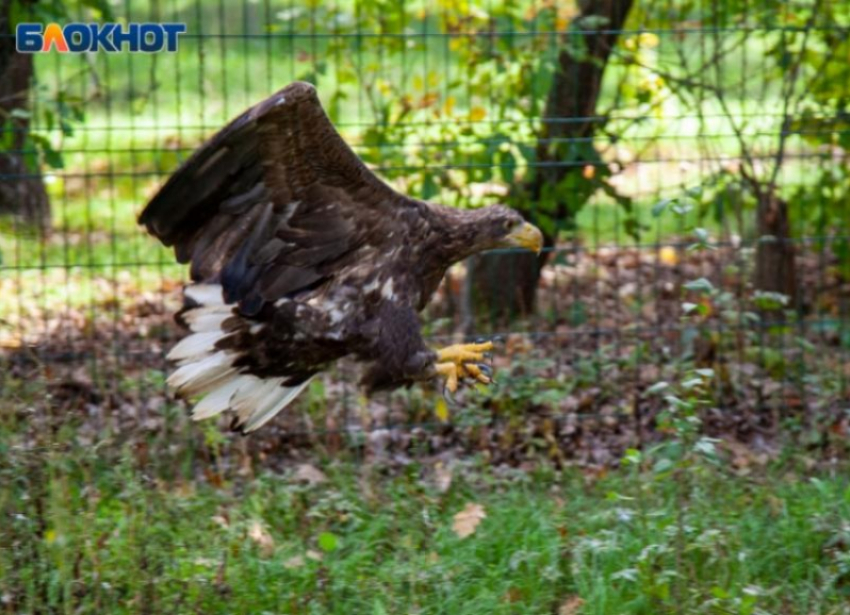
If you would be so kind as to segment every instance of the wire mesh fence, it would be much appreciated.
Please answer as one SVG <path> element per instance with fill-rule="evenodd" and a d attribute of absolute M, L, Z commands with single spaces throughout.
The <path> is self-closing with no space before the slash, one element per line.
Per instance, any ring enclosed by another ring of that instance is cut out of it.
<path fill-rule="evenodd" d="M 664 475 L 662 488 L 635 479 L 635 504 L 576 498 L 560 483 L 545 483 L 543 499 L 531 490 L 535 470 L 578 466 L 583 495 L 608 468 L 666 438 L 680 437 L 668 421 L 671 407 L 697 408 L 701 434 L 726 436 L 737 470 L 752 462 L 737 440 L 759 455 L 777 455 L 781 441 L 798 440 L 811 455 L 845 455 L 850 393 L 850 173 L 847 161 L 850 5 L 842 0 L 642 0 L 436 0 L 213 0 L 0 2 L 0 612 L 22 612 L 516 612 L 542 595 L 540 612 L 578 613 L 584 591 L 630 592 L 632 578 L 645 563 L 653 598 L 627 604 L 656 612 L 740 611 L 773 599 L 761 612 L 825 612 L 818 599 L 845 605 L 845 493 L 812 481 L 797 493 L 763 501 L 721 477 L 703 490 L 729 496 L 723 505 L 685 493 L 690 474 Z M 541 258 L 504 250 L 477 256 L 451 269 L 421 319 L 429 342 L 494 338 L 494 384 L 464 388 L 451 400 L 427 386 L 363 397 L 358 366 L 345 360 L 312 384 L 291 408 L 248 439 L 227 432 L 227 420 L 191 423 L 187 405 L 166 390 L 167 353 L 183 334 L 173 320 L 189 272 L 135 222 L 140 211 L 179 163 L 238 113 L 296 79 L 313 82 L 334 124 L 359 156 L 401 193 L 464 208 L 507 202 L 541 227 L 548 241 Z M 179 22 L 188 26 L 175 53 L 15 53 L 13 26 L 19 22 Z M 502 560 L 497 540 L 480 545 L 474 563 L 451 557 L 468 543 L 446 542 L 434 520 L 468 497 L 463 475 L 479 465 L 520 486 L 519 497 L 499 483 L 487 504 L 510 553 Z M 798 550 L 824 554 L 831 576 L 803 564 L 781 568 L 798 595 L 756 591 L 759 571 L 746 540 L 763 541 L 771 569 L 806 524 L 840 529 Z M 712 516 L 746 505 L 742 535 L 735 537 Z M 516 497 L 562 523 L 534 542 L 538 512 L 510 504 Z M 766 528 L 793 526 L 772 546 L 751 520 L 766 511 Z M 639 509 L 673 483 L 665 508 Z M 820 517 L 787 517 L 826 502 Z M 500 574 L 514 585 L 478 592 Z M 701 590 L 714 602 L 688 610 Z M 614 598 L 589 605 L 604 613 Z M 520 587 L 525 572 L 540 586 Z M 390 484 L 393 473 L 414 478 Z"/>
<path fill-rule="evenodd" d="M 313 81 L 334 123 L 361 158 L 403 193 L 460 207 L 508 202 L 539 224 L 549 243 L 540 261 L 515 253 L 491 254 L 452 269 L 423 320 L 431 340 L 495 336 L 497 384 L 487 390 L 468 389 L 445 409 L 435 396 L 415 389 L 363 400 L 354 367 L 344 363 L 252 445 L 270 451 L 323 444 L 364 454 L 389 449 L 401 454 L 452 447 L 488 449 L 498 460 L 539 453 L 603 464 L 653 434 L 659 399 L 646 391 L 660 381 L 675 381 L 692 368 L 711 370 L 710 428 L 749 437 L 790 426 L 819 431 L 846 421 L 850 340 L 846 117 L 839 102 L 846 97 L 846 10 L 840 2 L 760 3 L 592 2 L 574 5 L 542 1 L 465 3 L 383 2 L 220 2 L 20 4 L 33 21 L 170 21 L 188 24 L 176 54 L 36 54 L 32 71 L 7 94 L 4 129 L 6 163 L 2 180 L 11 190 L 2 236 L 3 389 L 15 420 L 43 426 L 44 436 L 20 441 L 22 448 L 49 446 L 58 425 L 75 425 L 92 443 L 116 434 L 162 430 L 163 447 L 176 429 L 187 443 L 210 433 L 187 422 L 183 407 L 164 391 L 165 353 L 180 333 L 171 321 L 187 273 L 134 219 L 178 162 L 239 112 L 295 79 Z M 500 444 L 522 415 L 524 453 Z M 41 188 L 47 205 L 24 207 L 32 199 Z"/>

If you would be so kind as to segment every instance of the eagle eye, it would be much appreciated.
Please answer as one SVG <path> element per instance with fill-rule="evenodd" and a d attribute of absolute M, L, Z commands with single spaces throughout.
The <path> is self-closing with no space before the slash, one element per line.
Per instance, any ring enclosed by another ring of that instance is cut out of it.
<path fill-rule="evenodd" d="M 510 220 L 505 220 L 504 224 L 503 222 L 503 227 L 505 231 L 511 231 L 514 226 L 514 222 Z"/>

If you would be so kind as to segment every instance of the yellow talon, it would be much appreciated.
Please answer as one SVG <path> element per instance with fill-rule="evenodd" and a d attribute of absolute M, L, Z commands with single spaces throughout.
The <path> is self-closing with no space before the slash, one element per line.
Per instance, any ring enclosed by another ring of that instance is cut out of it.
<path fill-rule="evenodd" d="M 453 363 L 436 363 L 435 367 L 437 374 L 445 378 L 445 388 L 447 389 L 453 394 L 457 391 L 459 379 L 458 366 Z"/>
<path fill-rule="evenodd" d="M 449 346 L 438 351 L 438 361 L 451 361 L 455 363 L 462 363 L 470 361 L 483 361 L 483 353 L 492 350 L 494 344 L 490 341 L 481 343 L 459 344 Z"/>
<path fill-rule="evenodd" d="M 452 345 L 437 351 L 437 362 L 435 366 L 437 374 L 445 379 L 445 387 L 452 395 L 456 392 L 460 380 L 464 378 L 472 378 L 484 384 L 489 384 L 491 380 L 476 363 L 483 362 L 485 353 L 493 349 L 493 343 L 488 341 L 483 343 L 461 344 Z"/>
<path fill-rule="evenodd" d="M 466 372 L 464 375 L 471 377 L 477 380 L 483 384 L 489 384 L 491 381 L 490 377 L 483 373 L 481 369 L 477 365 L 473 364 L 466 364 L 461 367 Z"/>

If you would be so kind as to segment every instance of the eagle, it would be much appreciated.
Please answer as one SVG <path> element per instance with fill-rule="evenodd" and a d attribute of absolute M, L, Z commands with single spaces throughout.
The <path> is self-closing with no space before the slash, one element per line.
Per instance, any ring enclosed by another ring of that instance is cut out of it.
<path fill-rule="evenodd" d="M 184 304 L 175 319 L 190 332 L 167 355 L 177 365 L 167 382 L 181 396 L 199 399 L 191 412 L 196 421 L 233 411 L 232 429 L 246 434 L 263 426 L 296 398 L 312 378 L 346 355 L 365 365 L 362 383 L 367 393 L 437 379 L 453 394 L 462 380 L 491 381 L 482 361 L 493 343 L 457 344 L 433 351 L 421 337 L 419 315 L 451 264 L 488 249 L 520 247 L 540 253 L 542 233 L 514 211 L 500 204 L 468 211 L 418 200 L 399 194 L 370 171 L 342 139 L 321 106 L 315 87 L 296 81 L 244 112 L 202 145 L 174 172 L 140 214 L 139 223 L 166 246 L 173 246 L 178 263 L 190 263 L 191 283 L 183 289 Z"/>

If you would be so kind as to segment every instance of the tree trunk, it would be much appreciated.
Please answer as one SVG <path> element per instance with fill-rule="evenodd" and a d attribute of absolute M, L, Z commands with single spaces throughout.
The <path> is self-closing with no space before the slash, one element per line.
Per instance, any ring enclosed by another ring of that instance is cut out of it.
<path fill-rule="evenodd" d="M 50 205 L 42 178 L 36 169 L 28 167 L 23 151 L 31 146 L 28 139 L 30 119 L 25 116 L 12 117 L 13 110 L 28 110 L 28 95 L 33 74 L 33 56 L 29 54 L 20 54 L 15 51 L 15 38 L 6 34 L 13 34 L 11 20 L 12 0 L 0 0 L 0 55 L 0 128 L 0 137 L 4 142 L 8 137 L 8 130 L 13 133 L 9 142 L 12 146 L 6 151 L 0 151 L 0 213 L 10 213 L 21 217 L 26 223 L 35 225 L 45 230 L 50 226 Z"/>
<path fill-rule="evenodd" d="M 582 174 L 583 165 L 569 162 L 589 158 L 581 155 L 581 149 L 593 148 L 586 140 L 594 135 L 597 129 L 596 111 L 606 65 L 632 6 L 634 0 L 582 0 L 576 22 L 584 32 L 565 34 L 568 38 L 559 54 L 558 65 L 546 103 L 533 176 L 511 196 L 515 207 L 534 220 L 533 204 L 540 201 L 544 187 L 555 187 L 570 174 Z M 532 313 L 541 269 L 547 257 L 545 252 L 539 258 L 529 253 L 480 255 L 470 261 L 472 304 L 482 313 L 487 312 L 495 324 Z M 570 224 L 581 203 L 570 203 L 565 199 L 555 204 L 555 217 L 559 227 Z M 544 229 L 545 246 L 554 246 L 557 230 Z M 573 118 L 584 118 L 579 121 L 565 121 Z M 595 24 L 595 18 L 602 18 L 601 22 Z"/>
<path fill-rule="evenodd" d="M 791 237 L 787 202 L 776 196 L 772 190 L 762 190 L 757 193 L 759 197 L 757 216 L 758 242 L 756 252 L 756 265 L 754 283 L 755 288 L 760 291 L 781 293 L 789 298 L 791 307 L 795 305 L 796 291 L 795 252 Z"/>

